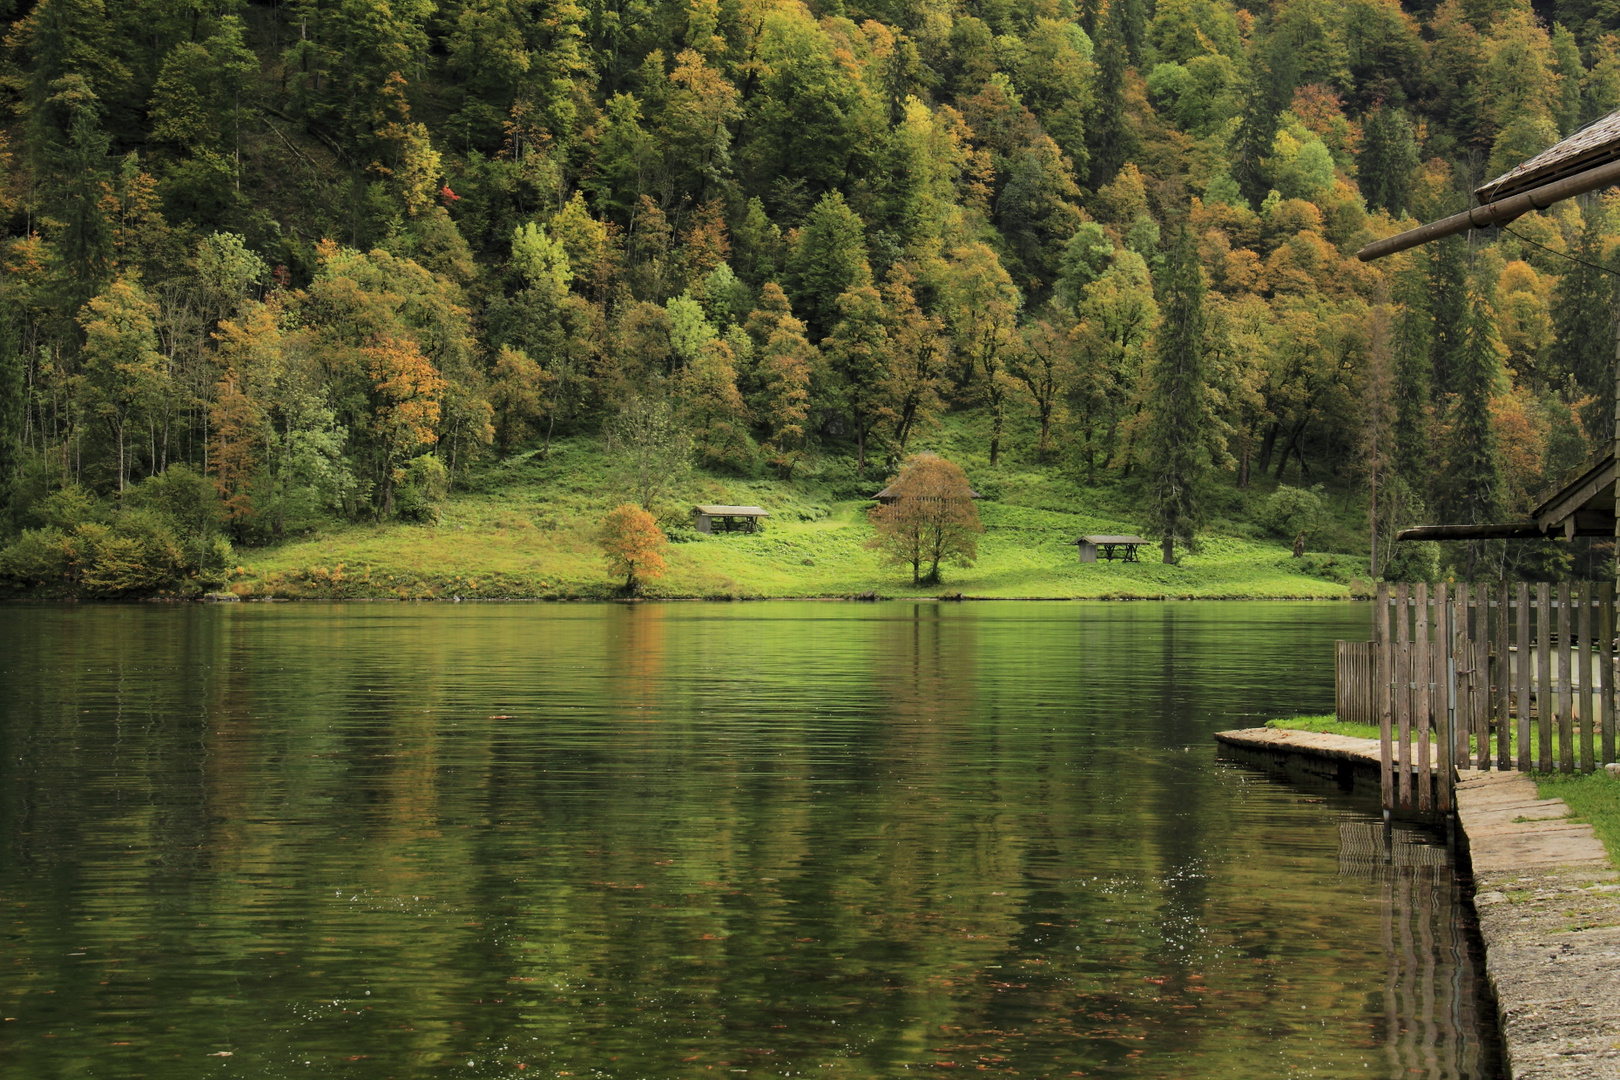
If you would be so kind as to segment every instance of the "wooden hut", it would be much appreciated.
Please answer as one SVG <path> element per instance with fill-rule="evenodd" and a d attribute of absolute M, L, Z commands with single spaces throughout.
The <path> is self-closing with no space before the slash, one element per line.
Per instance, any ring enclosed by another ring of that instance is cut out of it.
<path fill-rule="evenodd" d="M 882 505 L 888 505 L 896 501 L 897 497 L 893 492 L 893 486 L 892 484 L 879 491 L 873 498 Z M 981 494 L 969 488 L 969 494 L 972 499 L 977 500 L 982 498 Z"/>
<path fill-rule="evenodd" d="M 699 505 L 693 508 L 694 526 L 699 533 L 708 534 L 715 532 L 717 523 L 720 531 L 727 533 L 736 531 L 752 533 L 757 532 L 763 519 L 769 516 L 767 511 L 757 506 Z"/>
<path fill-rule="evenodd" d="M 1128 535 L 1086 535 L 1073 542 L 1079 548 L 1079 562 L 1084 563 L 1096 563 L 1100 554 L 1105 561 L 1113 561 L 1116 557 L 1125 562 L 1138 562 L 1137 547 L 1146 542 L 1140 536 Z"/>

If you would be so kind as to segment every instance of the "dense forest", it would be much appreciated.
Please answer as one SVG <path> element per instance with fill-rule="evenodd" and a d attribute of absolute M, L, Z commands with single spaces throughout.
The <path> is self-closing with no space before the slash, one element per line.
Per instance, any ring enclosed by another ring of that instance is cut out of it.
<path fill-rule="evenodd" d="M 1369 495 L 1380 548 L 1406 523 L 1499 521 L 1522 511 L 1609 433 L 1619 200 L 1597 195 L 1367 266 L 1352 256 L 1368 240 L 1463 207 L 1472 188 L 1620 105 L 1620 10 L 1590 1 L 1453 0 L 1407 7 L 1385 0 L 817 0 L 0 0 L 0 537 L 14 582 L 93 571 L 111 593 L 219 570 L 237 545 L 271 543 L 325 518 L 409 518 L 482 462 L 602 430 L 624 415 L 660 415 L 690 435 L 696 462 L 716 472 L 791 478 L 818 455 L 848 455 L 859 472 L 880 476 L 953 417 L 971 419 L 992 469 L 1005 457 L 1049 463 L 1084 484 L 1141 484 L 1163 530 L 1195 534 L 1203 484 L 1354 482 Z M 1478 545 L 1457 553 L 1460 571 L 1542 572 L 1523 561 L 1570 558 Z"/>

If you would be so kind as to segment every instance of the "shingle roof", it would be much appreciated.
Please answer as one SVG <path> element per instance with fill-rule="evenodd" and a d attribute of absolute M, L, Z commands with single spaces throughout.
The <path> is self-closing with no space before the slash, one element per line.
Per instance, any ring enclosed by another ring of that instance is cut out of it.
<path fill-rule="evenodd" d="M 769 512 L 757 506 L 705 505 L 694 506 L 694 512 L 710 516 L 727 517 L 762 517 L 769 516 Z"/>
<path fill-rule="evenodd" d="M 1615 160 L 1620 160 L 1620 110 L 1596 121 L 1499 177 L 1476 189 L 1475 195 L 1481 205 L 1537 187 Z"/>

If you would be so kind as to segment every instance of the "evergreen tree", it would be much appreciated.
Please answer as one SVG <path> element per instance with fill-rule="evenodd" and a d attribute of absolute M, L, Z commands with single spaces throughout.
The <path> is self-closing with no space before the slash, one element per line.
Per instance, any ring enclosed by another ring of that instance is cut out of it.
<path fill-rule="evenodd" d="M 1586 209 L 1583 226 L 1573 253 L 1574 260 L 1555 287 L 1552 309 L 1555 336 L 1549 358 L 1552 377 L 1561 381 L 1572 379 L 1583 395 L 1592 399 L 1582 416 L 1588 432 L 1598 440 L 1610 438 L 1614 405 L 1613 361 L 1615 344 L 1613 319 L 1615 296 L 1614 276 L 1604 272 L 1602 251 L 1604 216 L 1599 207 L 1591 206 Z"/>
<path fill-rule="evenodd" d="M 1277 130 L 1277 110 L 1273 107 L 1266 88 L 1266 82 L 1258 69 L 1262 60 L 1257 56 L 1251 60 L 1251 75 L 1244 89 L 1242 110 L 1230 152 L 1230 175 L 1252 206 L 1260 206 L 1271 187 L 1262 163 L 1271 153 Z"/>
<path fill-rule="evenodd" d="M 871 284 L 871 272 L 867 261 L 863 222 L 845 202 L 841 193 L 834 192 L 821 199 L 807 219 L 790 259 L 790 283 L 795 309 L 803 316 L 812 341 L 818 341 L 830 333 L 840 317 L 839 299 L 848 289 Z"/>
<path fill-rule="evenodd" d="M 1083 123 L 1088 153 L 1087 185 L 1095 192 L 1112 181 L 1119 169 L 1130 157 L 1131 135 L 1125 114 L 1125 78 L 1128 56 L 1124 24 L 1124 4 L 1110 4 L 1095 52 L 1097 66 L 1096 85 L 1093 107 Z"/>
<path fill-rule="evenodd" d="M 1501 374 L 1501 349 L 1488 299 L 1473 289 L 1467 297 L 1454 377 L 1454 396 L 1448 415 L 1444 468 L 1439 486 L 1440 508 L 1446 521 L 1461 524 L 1490 523 L 1499 512 L 1501 467 L 1491 405 Z M 1474 577 L 1482 547 L 1479 541 L 1468 542 L 1465 576 Z"/>
<path fill-rule="evenodd" d="M 1359 185 L 1370 209 L 1384 208 L 1397 218 L 1408 209 L 1413 181 L 1421 165 L 1414 126 L 1404 111 L 1380 105 L 1372 110 L 1364 120 L 1364 142 L 1359 158 Z"/>
<path fill-rule="evenodd" d="M 1392 350 L 1393 397 L 1395 401 L 1393 466 L 1395 474 L 1403 479 L 1409 491 L 1421 498 L 1426 493 L 1432 473 L 1432 373 L 1430 356 L 1433 342 L 1431 323 L 1432 316 L 1427 303 L 1426 278 L 1422 267 L 1412 263 L 1395 272 L 1392 298 L 1399 308 L 1394 323 Z"/>
<path fill-rule="evenodd" d="M 1163 312 L 1147 383 L 1145 407 L 1148 413 L 1145 437 L 1151 519 L 1162 540 L 1163 562 L 1174 563 L 1177 540 L 1190 548 L 1203 521 L 1215 454 L 1221 445 L 1216 421 L 1208 397 L 1205 349 L 1205 285 L 1192 234 L 1185 225 L 1179 227 L 1161 275 Z"/>
<path fill-rule="evenodd" d="M 1451 236 L 1429 244 L 1427 273 L 1432 335 L 1430 358 L 1434 389 L 1438 397 L 1455 391 L 1454 378 L 1458 365 L 1468 304 L 1466 274 L 1467 240 L 1466 236 Z"/>

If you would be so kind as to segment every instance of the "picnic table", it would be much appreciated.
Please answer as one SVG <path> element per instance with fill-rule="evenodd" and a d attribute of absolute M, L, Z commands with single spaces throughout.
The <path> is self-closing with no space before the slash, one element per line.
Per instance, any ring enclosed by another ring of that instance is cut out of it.
<path fill-rule="evenodd" d="M 1137 548 L 1147 542 L 1142 537 L 1131 535 L 1086 535 L 1073 542 L 1079 549 L 1079 561 L 1083 563 L 1093 563 L 1097 561 L 1099 554 L 1107 561 L 1112 561 L 1117 557 L 1124 562 L 1138 562 Z"/>

